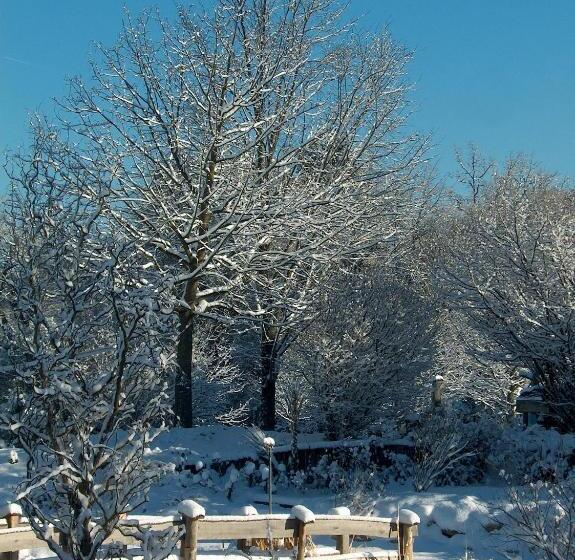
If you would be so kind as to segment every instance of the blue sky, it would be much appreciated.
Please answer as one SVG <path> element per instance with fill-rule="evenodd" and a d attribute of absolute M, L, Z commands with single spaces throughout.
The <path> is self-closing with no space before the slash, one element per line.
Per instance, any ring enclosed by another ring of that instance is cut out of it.
<path fill-rule="evenodd" d="M 359 24 L 372 31 L 389 23 L 392 35 L 416 53 L 409 74 L 416 87 L 413 97 L 416 112 L 411 121 L 416 128 L 433 134 L 434 154 L 439 172 L 447 177 L 454 168 L 453 149 L 473 140 L 488 155 L 502 160 L 510 153 L 525 152 L 548 169 L 575 177 L 575 0 L 350 0 L 350 12 L 355 16 L 363 16 Z M 0 0 L 0 152 L 26 143 L 29 118 L 34 111 L 51 112 L 53 98 L 65 94 L 67 76 L 88 74 L 88 56 L 93 42 L 112 43 L 120 30 L 124 6 L 134 13 L 156 4 L 165 15 L 174 14 L 176 1 L 166 0 L 159 2 L 140 0 Z M 0 189 L 5 188 L 6 178 L 0 174 Z"/>

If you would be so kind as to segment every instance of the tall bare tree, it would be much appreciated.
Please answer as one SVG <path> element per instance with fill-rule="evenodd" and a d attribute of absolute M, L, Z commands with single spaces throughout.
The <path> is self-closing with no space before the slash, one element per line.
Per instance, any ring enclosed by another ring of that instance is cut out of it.
<path fill-rule="evenodd" d="M 407 116 L 404 73 L 409 54 L 393 43 L 387 33 L 363 40 L 341 21 L 340 5 L 330 0 L 218 0 L 211 14 L 194 15 L 182 10 L 175 25 L 147 14 L 135 23 L 128 21 L 116 47 L 101 50 L 101 62 L 94 65 L 94 86 L 75 81 L 66 108 L 66 126 L 82 146 L 87 162 L 109 175 L 112 200 L 105 210 L 137 244 L 161 279 L 170 277 L 179 302 L 174 310 L 180 321 L 175 411 L 184 426 L 193 424 L 194 324 L 198 317 L 227 321 L 257 320 L 261 326 L 262 425 L 269 429 L 275 422 L 275 384 L 278 356 L 285 327 L 302 318 L 326 263 L 359 255 L 392 238 L 404 225 L 398 201 L 407 206 L 413 186 L 412 176 L 422 156 L 423 141 L 400 131 Z"/>

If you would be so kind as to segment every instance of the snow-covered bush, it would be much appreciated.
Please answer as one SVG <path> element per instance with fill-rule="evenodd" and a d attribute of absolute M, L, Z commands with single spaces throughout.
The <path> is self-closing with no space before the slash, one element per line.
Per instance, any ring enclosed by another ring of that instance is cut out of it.
<path fill-rule="evenodd" d="M 314 488 L 323 488 L 335 491 L 343 483 L 344 473 L 336 460 L 327 455 L 323 455 L 318 463 L 310 469 L 309 478 L 309 485 Z"/>
<path fill-rule="evenodd" d="M 382 479 L 384 483 L 394 482 L 405 483 L 413 478 L 414 474 L 414 461 L 407 455 L 401 453 L 387 452 L 383 452 L 383 459 L 386 465 L 381 471 Z"/>
<path fill-rule="evenodd" d="M 502 519 L 507 521 L 506 530 L 509 536 L 528 548 L 535 557 L 540 560 L 564 560 L 575 557 L 575 478 L 571 478 L 558 484 L 540 482 L 513 489 L 510 492 L 510 500 L 513 507 L 503 515 Z"/>
<path fill-rule="evenodd" d="M 383 481 L 378 471 L 374 469 L 368 470 L 354 469 L 344 477 L 343 477 L 336 494 L 337 505 L 344 505 L 348 507 L 354 515 L 371 515 L 378 499 L 383 495 L 384 487 Z"/>
<path fill-rule="evenodd" d="M 226 494 L 227 499 L 230 500 L 232 496 L 235 486 L 240 479 L 240 472 L 232 465 L 228 470 L 227 475 L 227 479 L 224 486 Z"/>
<path fill-rule="evenodd" d="M 290 485 L 298 491 L 303 492 L 305 488 L 306 478 L 306 473 L 302 470 L 297 470 L 289 475 L 289 481 Z"/>
<path fill-rule="evenodd" d="M 454 416 L 446 410 L 437 410 L 423 416 L 418 427 L 413 435 L 415 446 L 414 486 L 417 491 L 424 491 L 434 484 L 436 484 L 466 458 L 474 457 L 476 453 L 468 434 L 460 430 L 460 424 Z"/>
<path fill-rule="evenodd" d="M 461 435 L 462 440 L 468 441 L 467 450 L 472 450 L 473 453 L 462 457 L 436 479 L 437 485 L 458 485 L 475 484 L 482 481 L 489 470 L 488 458 L 492 450 L 492 446 L 499 440 L 501 432 L 500 416 L 494 415 L 484 410 L 471 415 L 466 407 L 460 407 L 456 414 L 452 414 L 449 421 L 454 423 L 455 428 Z"/>
<path fill-rule="evenodd" d="M 289 486 L 289 476 L 287 466 L 283 463 L 277 463 L 275 471 L 275 477 L 274 486 L 278 486 L 285 487 Z"/>
<path fill-rule="evenodd" d="M 384 476 L 383 471 L 372 462 L 369 444 L 361 447 L 339 450 L 322 456 L 316 465 L 312 467 L 306 472 L 300 470 L 289 473 L 289 484 L 300 492 L 306 489 L 326 490 L 335 495 L 335 505 L 345 505 L 350 507 L 354 513 L 367 513 L 371 510 L 374 500 L 383 492 Z"/>
<path fill-rule="evenodd" d="M 489 463 L 495 472 L 502 475 L 513 484 L 522 484 L 541 480 L 550 482 L 559 481 L 567 477 L 574 467 L 573 460 L 575 456 L 575 434 L 561 434 L 555 430 L 536 425 L 526 428 L 516 425 L 504 429 L 499 438 L 493 441 L 489 458 Z"/>

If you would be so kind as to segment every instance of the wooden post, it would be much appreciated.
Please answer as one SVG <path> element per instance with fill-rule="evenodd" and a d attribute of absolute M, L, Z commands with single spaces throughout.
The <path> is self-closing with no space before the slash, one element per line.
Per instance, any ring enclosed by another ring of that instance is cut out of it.
<path fill-rule="evenodd" d="M 297 560 L 304 560 L 305 556 L 306 546 L 306 537 L 307 539 L 306 530 L 306 525 L 303 521 L 299 520 L 298 523 L 298 541 L 297 556 Z"/>
<path fill-rule="evenodd" d="M 183 560 L 197 560 L 198 536 L 198 528 L 199 522 L 204 516 L 200 516 L 192 518 L 185 517 L 185 533 L 181 541 L 180 554 L 180 558 Z"/>
<path fill-rule="evenodd" d="M 306 525 L 315 522 L 315 516 L 311 510 L 301 505 L 292 506 L 291 517 L 297 520 L 297 535 L 298 539 L 297 546 L 297 555 L 296 560 L 304 560 L 306 552 L 307 534 Z"/>
<path fill-rule="evenodd" d="M 399 526 L 399 538 L 400 560 L 413 560 L 413 535 L 412 526 L 401 524 Z"/>
<path fill-rule="evenodd" d="M 15 528 L 20 524 L 22 515 L 20 506 L 16 504 L 10 504 L 8 507 L 8 512 L 5 516 L 6 523 L 8 528 Z M 18 560 L 19 555 L 19 551 L 10 551 L 2 554 L 2 560 Z"/>
<path fill-rule="evenodd" d="M 248 547 L 248 539 L 238 539 L 236 544 L 237 550 L 247 553 L 249 551 L 250 547 L 249 545 Z"/>
<path fill-rule="evenodd" d="M 201 505 L 191 500 L 185 500 L 180 503 L 177 511 L 181 514 L 185 524 L 185 532 L 181 540 L 180 551 L 180 558 L 183 560 L 197 560 L 198 529 L 200 520 L 205 517 L 205 510 Z"/>
<path fill-rule="evenodd" d="M 238 550 L 247 553 L 253 544 L 251 539 L 242 538 L 237 540 L 236 546 Z M 258 515 L 257 509 L 253 506 L 249 505 L 250 506 L 244 506 L 241 510 L 241 515 L 251 516 Z"/>
<path fill-rule="evenodd" d="M 336 547 L 340 554 L 346 554 L 350 552 L 350 535 L 348 534 L 336 535 Z"/>
<path fill-rule="evenodd" d="M 413 544 L 414 538 L 414 534 L 417 534 L 416 529 L 420 522 L 419 516 L 415 513 L 409 510 L 401 509 L 398 516 L 399 527 L 398 534 L 400 560 L 413 560 L 414 549 Z"/>

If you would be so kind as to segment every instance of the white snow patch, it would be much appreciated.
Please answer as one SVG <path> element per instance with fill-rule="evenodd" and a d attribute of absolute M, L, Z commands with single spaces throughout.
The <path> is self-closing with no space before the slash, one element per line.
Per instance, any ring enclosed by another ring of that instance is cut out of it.
<path fill-rule="evenodd" d="M 181 501 L 178 507 L 178 511 L 182 516 L 194 519 L 194 518 L 205 517 L 205 510 L 203 506 L 192 500 L 187 500 Z"/>
<path fill-rule="evenodd" d="M 297 505 L 292 507 L 290 516 L 306 524 L 315 522 L 315 514 L 309 509 L 302 505 Z"/>
<path fill-rule="evenodd" d="M 20 505 L 13 503 L 6 504 L 0 505 L 0 517 L 5 517 L 9 515 L 22 515 L 22 509 Z"/>
<path fill-rule="evenodd" d="M 420 524 L 420 517 L 414 512 L 410 510 L 406 509 L 401 509 L 399 512 L 399 524 L 406 524 L 411 525 Z"/>
<path fill-rule="evenodd" d="M 480 525 L 484 527 L 491 523 L 491 519 L 487 507 L 471 496 L 466 496 L 456 502 L 452 501 L 441 501 L 436 504 L 431 514 L 431 518 L 441 529 L 449 531 L 456 531 L 460 533 L 467 533 L 472 526 Z"/>
<path fill-rule="evenodd" d="M 258 515 L 258 511 L 255 507 L 251 505 L 247 505 L 240 508 L 240 514 L 248 516 Z"/>
<path fill-rule="evenodd" d="M 344 506 L 339 506 L 341 507 L 335 507 L 330 509 L 328 512 L 329 515 L 350 516 L 351 516 L 351 512 L 349 508 Z"/>

